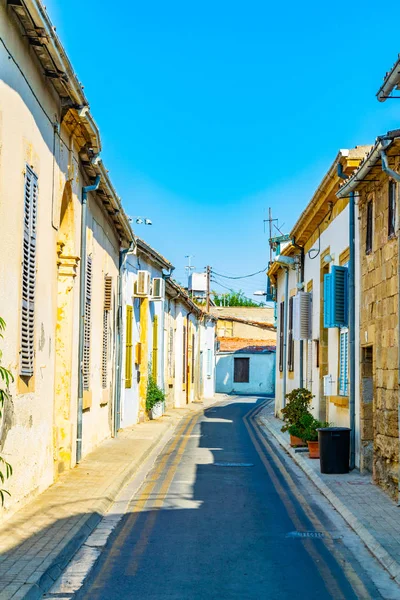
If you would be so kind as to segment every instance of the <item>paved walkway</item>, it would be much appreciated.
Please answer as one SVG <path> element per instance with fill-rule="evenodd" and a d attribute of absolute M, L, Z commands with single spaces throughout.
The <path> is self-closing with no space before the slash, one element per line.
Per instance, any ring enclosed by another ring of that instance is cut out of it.
<path fill-rule="evenodd" d="M 289 439 L 289 433 L 281 433 L 282 421 L 274 416 L 274 405 L 273 401 L 258 415 L 258 422 L 273 435 L 282 446 L 290 453 L 292 457 L 356 532 L 371 552 L 381 563 L 395 580 L 400 584 L 400 508 L 378 487 L 371 482 L 371 477 L 367 475 L 361 475 L 357 470 L 345 475 L 326 475 L 320 473 L 319 460 L 312 460 L 308 458 L 308 453 L 299 453 L 290 448 Z"/>
<path fill-rule="evenodd" d="M 34 599 L 39 598 L 49 589 L 75 553 L 79 549 L 110 507 L 123 487 L 150 454 L 161 449 L 172 435 L 175 426 L 188 414 L 204 408 L 205 404 L 191 404 L 187 408 L 170 410 L 159 421 L 150 421 L 121 431 L 116 439 L 107 440 L 81 462 L 79 466 L 64 474 L 59 481 L 0 525 L 0 600 Z"/>

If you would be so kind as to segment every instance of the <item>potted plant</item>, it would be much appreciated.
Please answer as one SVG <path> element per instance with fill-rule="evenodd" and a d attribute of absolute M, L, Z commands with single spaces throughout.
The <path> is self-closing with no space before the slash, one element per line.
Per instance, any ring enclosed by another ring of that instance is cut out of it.
<path fill-rule="evenodd" d="M 314 418 L 314 417 L 311 413 L 307 412 L 302 416 L 300 421 L 300 425 L 302 429 L 302 439 L 307 442 L 308 447 L 309 451 L 309 457 L 313 459 L 319 458 L 319 453 L 318 430 L 322 428 L 329 427 L 329 423 L 320 421 Z"/>
<path fill-rule="evenodd" d="M 305 445 L 301 436 L 299 435 L 301 426 L 300 423 L 302 416 L 306 414 L 313 397 L 312 393 L 308 390 L 304 388 L 296 388 L 286 395 L 287 403 L 281 412 L 285 423 L 281 430 L 283 432 L 289 431 L 290 437 L 290 444 L 292 447 L 303 446 Z"/>
<path fill-rule="evenodd" d="M 157 419 L 161 417 L 163 413 L 163 407 L 165 399 L 165 394 L 157 384 L 153 376 L 150 373 L 148 380 L 147 386 L 146 401 L 146 409 L 148 412 L 150 419 Z"/>

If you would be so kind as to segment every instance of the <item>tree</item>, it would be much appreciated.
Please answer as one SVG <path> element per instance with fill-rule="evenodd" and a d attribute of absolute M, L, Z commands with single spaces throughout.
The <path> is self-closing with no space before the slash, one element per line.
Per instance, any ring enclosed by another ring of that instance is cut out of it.
<path fill-rule="evenodd" d="M 237 291 L 233 290 L 228 291 L 230 292 L 224 294 L 214 291 L 210 292 L 212 293 L 213 300 L 216 306 L 239 307 L 237 306 L 252 307 L 259 307 L 264 305 L 264 303 L 257 303 L 250 299 L 245 296 L 242 290 Z"/>
<path fill-rule="evenodd" d="M 14 379 L 11 372 L 0 364 L 0 420 L 1 420 L 5 402 L 10 398 L 9 385 Z M 0 454 L 0 485 L 2 486 L 6 480 L 12 475 L 12 467 Z M 1 505 L 4 505 L 5 495 L 6 494 L 10 495 L 8 491 L 0 487 L 0 499 Z M 0 338 L 3 338 L 3 333 L 5 329 L 6 325 L 3 319 L 0 316 Z M 0 359 L 1 361 L 2 353 L 0 349 Z"/>

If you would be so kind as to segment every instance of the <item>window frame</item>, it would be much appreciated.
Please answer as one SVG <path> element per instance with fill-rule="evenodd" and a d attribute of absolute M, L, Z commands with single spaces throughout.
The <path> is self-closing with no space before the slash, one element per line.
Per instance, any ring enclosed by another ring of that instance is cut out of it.
<path fill-rule="evenodd" d="M 233 374 L 233 382 L 236 383 L 249 383 L 250 381 L 250 358 L 248 357 L 234 357 Z M 247 371 L 247 379 L 244 378 L 238 379 L 238 375 L 237 371 L 239 370 L 239 368 L 237 369 L 237 364 L 238 366 L 240 360 L 241 364 L 245 364 L 246 365 L 245 372 Z"/>
<path fill-rule="evenodd" d="M 293 306 L 294 298 L 292 295 L 289 299 L 289 307 L 288 330 L 288 356 L 287 360 L 288 366 L 288 371 L 293 373 L 294 369 L 294 350 L 293 327 Z"/>

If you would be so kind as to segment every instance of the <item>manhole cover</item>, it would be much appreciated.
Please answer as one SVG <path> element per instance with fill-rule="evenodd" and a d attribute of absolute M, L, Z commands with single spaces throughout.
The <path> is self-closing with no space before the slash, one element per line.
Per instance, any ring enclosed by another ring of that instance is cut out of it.
<path fill-rule="evenodd" d="M 231 462 L 216 462 L 212 464 L 216 465 L 214 466 L 225 467 L 250 467 L 254 466 L 253 463 L 249 463 Z"/>
<path fill-rule="evenodd" d="M 302 532 L 298 531 L 292 531 L 294 532 L 290 532 L 285 536 L 288 538 L 323 538 L 324 536 L 323 532 L 313 531 Z"/>

